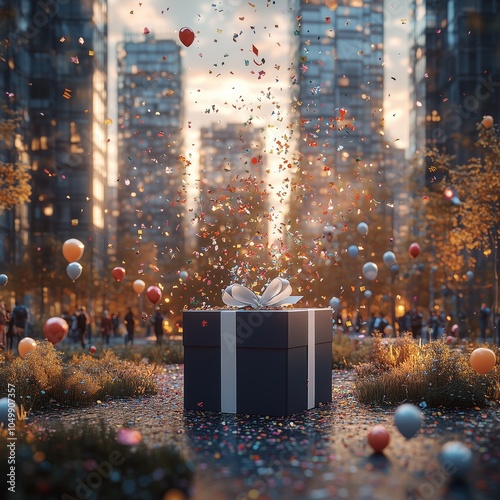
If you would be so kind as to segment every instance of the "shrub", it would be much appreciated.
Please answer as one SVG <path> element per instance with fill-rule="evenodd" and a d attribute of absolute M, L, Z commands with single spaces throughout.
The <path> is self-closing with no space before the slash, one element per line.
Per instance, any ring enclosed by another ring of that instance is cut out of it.
<path fill-rule="evenodd" d="M 18 422 L 16 428 L 16 475 L 15 490 L 18 498 L 45 498 L 49 499 L 74 498 L 162 499 L 167 491 L 178 492 L 176 498 L 187 498 L 193 477 L 193 466 L 185 460 L 175 448 L 168 446 L 150 448 L 140 442 L 131 446 L 120 442 L 117 435 L 101 421 L 96 423 L 83 422 L 78 426 L 68 427 L 62 426 L 55 430 L 44 430 Z M 7 430 L 1 430 L 0 435 L 0 471 L 5 479 L 9 467 L 8 463 L 9 451 L 6 445 L 12 442 L 7 440 Z"/>
<path fill-rule="evenodd" d="M 340 333 L 333 335 L 332 350 L 333 369 L 339 369 L 352 368 L 366 358 L 370 350 L 371 339 L 367 338 L 360 338 L 352 339 L 347 335 Z"/>
<path fill-rule="evenodd" d="M 104 346 L 96 342 L 96 351 L 92 357 L 99 358 L 107 352 L 112 352 L 120 359 L 129 361 L 139 364 L 143 364 L 145 360 L 156 368 L 161 365 L 170 364 L 183 364 L 184 357 L 182 341 L 171 341 L 160 346 L 155 343 L 145 344 L 134 344 L 132 347 L 123 345 L 116 345 Z M 74 356 L 82 353 L 81 347 L 67 344 L 55 347 L 62 353 L 63 360 L 69 360 Z"/>
<path fill-rule="evenodd" d="M 355 392 L 361 402 L 372 404 L 399 404 L 405 402 L 419 403 L 423 402 L 427 405 L 433 407 L 467 408 L 486 405 L 489 400 L 497 400 L 500 396 L 500 371 L 498 365 L 487 375 L 479 375 L 470 367 L 468 354 L 456 349 L 452 349 L 442 340 L 431 342 L 420 347 L 414 341 L 412 346 L 406 338 L 401 345 L 390 348 L 381 344 L 375 346 L 369 362 L 358 366 L 356 370 Z M 499 358 L 499 349 L 493 346 L 491 348 Z M 382 360 L 381 364 L 377 364 L 377 360 Z"/>
<path fill-rule="evenodd" d="M 91 404 L 97 400 L 109 397 L 127 397 L 156 394 L 157 388 L 153 374 L 154 367 L 143 363 L 137 364 L 120 359 L 111 352 L 105 351 L 99 359 L 85 354 L 76 355 L 67 362 L 63 362 L 61 352 L 57 351 L 50 342 L 45 341 L 37 343 L 37 348 L 22 359 L 18 357 L 0 364 L 0 378 L 15 386 L 16 402 L 28 411 L 43 409 L 53 402 L 65 406 L 78 406 Z M 0 394 L 5 397 L 7 389 L 5 385 L 1 390 Z"/>

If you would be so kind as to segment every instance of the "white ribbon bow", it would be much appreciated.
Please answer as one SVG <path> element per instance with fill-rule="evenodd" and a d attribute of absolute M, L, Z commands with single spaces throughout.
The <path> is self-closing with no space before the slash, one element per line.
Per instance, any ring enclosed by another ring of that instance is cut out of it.
<path fill-rule="evenodd" d="M 290 296 L 292 292 L 291 286 L 288 280 L 278 277 L 271 281 L 271 282 L 265 290 L 262 295 L 257 295 L 246 287 L 238 284 L 231 285 L 225 289 L 222 295 L 222 299 L 225 304 L 229 306 L 240 308 L 249 306 L 256 309 L 268 306 L 280 306 L 284 304 L 294 304 L 300 300 L 303 296 Z"/>

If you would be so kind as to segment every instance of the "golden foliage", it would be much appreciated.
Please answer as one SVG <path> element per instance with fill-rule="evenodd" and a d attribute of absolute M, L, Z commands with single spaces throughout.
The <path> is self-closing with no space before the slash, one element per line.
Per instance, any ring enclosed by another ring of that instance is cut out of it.
<path fill-rule="evenodd" d="M 31 177 L 29 166 L 18 163 L 8 163 L 0 161 L 0 209 L 10 209 L 14 206 L 20 204 L 30 201 L 31 191 L 31 187 L 30 183 Z M 13 148 L 13 140 L 21 120 L 20 115 L 4 106 L 0 110 L 0 116 L 4 119 L 0 119 L 0 145 L 8 150 Z"/>
<path fill-rule="evenodd" d="M 0 162 L 0 209 L 10 209 L 14 206 L 20 204 L 30 201 L 31 191 L 30 181 L 31 177 L 27 167 L 9 163 Z"/>

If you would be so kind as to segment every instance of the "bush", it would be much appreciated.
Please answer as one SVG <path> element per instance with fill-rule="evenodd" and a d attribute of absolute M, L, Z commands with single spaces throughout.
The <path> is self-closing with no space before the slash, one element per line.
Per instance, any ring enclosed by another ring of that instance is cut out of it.
<path fill-rule="evenodd" d="M 127 397 L 156 394 L 157 388 L 153 375 L 154 367 L 143 363 L 138 364 L 120 359 L 111 352 L 105 351 L 99 359 L 85 354 L 76 355 L 68 362 L 63 362 L 62 355 L 50 342 L 43 341 L 36 344 L 37 348 L 23 359 L 18 357 L 3 362 L 0 366 L 0 378 L 15 386 L 16 403 L 23 406 L 26 411 L 40 410 L 54 403 L 64 406 L 80 406 L 94 403 L 95 401 L 109 397 Z M 0 391 L 1 397 L 6 396 L 7 389 L 5 385 Z"/>
<path fill-rule="evenodd" d="M 375 339 L 372 345 L 373 349 L 368 362 L 360 365 L 356 369 L 355 392 L 361 402 L 371 404 L 399 404 L 407 401 L 417 404 L 422 402 L 431 407 L 467 408 L 486 405 L 489 400 L 497 400 L 500 396 L 500 371 L 498 364 L 488 375 L 479 375 L 470 367 L 468 354 L 456 349 L 452 349 L 441 339 L 421 346 L 407 337 L 399 345 L 397 340 L 392 348 Z M 499 359 L 499 350 L 495 345 L 490 347 Z"/>
<path fill-rule="evenodd" d="M 131 348 L 124 345 L 116 345 L 104 346 L 96 341 L 96 351 L 92 357 L 99 358 L 108 352 L 114 353 L 118 358 L 139 364 L 144 364 L 145 360 L 156 368 L 161 365 L 170 364 L 182 364 L 184 361 L 184 357 L 182 341 L 171 341 L 160 346 L 155 343 L 147 344 L 134 344 Z M 64 360 L 69 360 L 75 355 L 82 353 L 81 347 L 66 344 L 62 346 L 57 346 L 56 349 L 61 352 Z"/>
<path fill-rule="evenodd" d="M 50 499 L 79 498 L 96 499 L 100 498 L 141 499 L 162 499 L 168 490 L 179 499 L 188 497 L 193 475 L 193 467 L 171 446 L 149 448 L 143 443 L 128 445 L 113 431 L 101 421 L 93 424 L 84 421 L 79 427 L 61 427 L 56 430 L 44 430 L 18 422 L 15 432 L 16 436 L 15 490 L 17 498 L 41 498 Z M 1 430 L 0 470 L 4 479 L 8 473 L 9 443 L 6 430 Z"/>
<path fill-rule="evenodd" d="M 332 350 L 333 369 L 350 369 L 362 362 L 366 357 L 370 351 L 371 339 L 367 338 L 360 338 L 352 339 L 347 335 L 340 333 L 333 335 Z"/>

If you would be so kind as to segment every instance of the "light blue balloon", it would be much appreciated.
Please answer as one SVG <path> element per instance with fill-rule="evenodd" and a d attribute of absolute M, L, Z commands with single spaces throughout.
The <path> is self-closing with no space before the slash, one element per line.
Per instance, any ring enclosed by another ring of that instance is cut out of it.
<path fill-rule="evenodd" d="M 461 477 L 467 474 L 472 469 L 473 463 L 473 454 L 470 448 L 461 442 L 457 441 L 450 441 L 443 445 L 439 454 L 439 459 L 443 467 L 454 477 Z"/>
<path fill-rule="evenodd" d="M 364 236 L 368 233 L 368 225 L 364 222 L 360 222 L 357 227 L 357 229 L 360 234 Z"/>
<path fill-rule="evenodd" d="M 4 274 L 0 274 L 0 286 L 3 286 L 7 284 L 8 282 L 8 277 Z"/>
<path fill-rule="evenodd" d="M 420 429 L 422 424 L 422 412 L 417 406 L 410 404 L 401 404 L 396 410 L 394 416 L 394 421 L 397 428 L 402 435 L 408 439 L 412 438 Z"/>
<path fill-rule="evenodd" d="M 355 257 L 358 255 L 359 251 L 358 247 L 355 245 L 350 245 L 348 248 L 348 253 L 351 257 Z"/>
<path fill-rule="evenodd" d="M 378 272 L 378 268 L 376 264 L 372 262 L 368 262 L 363 265 L 362 272 L 363 276 L 368 280 L 372 280 L 376 279 Z"/>
<path fill-rule="evenodd" d="M 82 267 L 78 262 L 73 262 L 67 265 L 67 273 L 70 278 L 74 281 L 79 278 L 82 273 L 83 268 Z"/>
<path fill-rule="evenodd" d="M 396 258 L 395 254 L 391 251 L 386 251 L 383 256 L 383 260 L 384 264 L 388 267 L 391 267 L 396 262 Z"/>
<path fill-rule="evenodd" d="M 331 308 L 332 308 L 334 312 L 338 312 L 339 308 L 340 310 L 341 303 L 340 299 L 336 297 L 334 297 L 330 300 L 329 304 Z"/>

